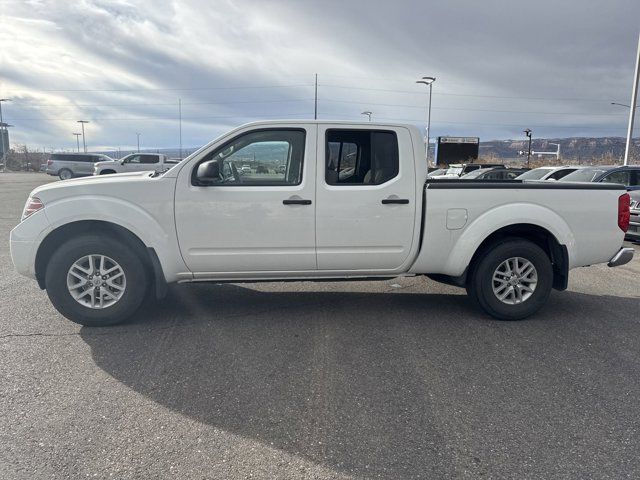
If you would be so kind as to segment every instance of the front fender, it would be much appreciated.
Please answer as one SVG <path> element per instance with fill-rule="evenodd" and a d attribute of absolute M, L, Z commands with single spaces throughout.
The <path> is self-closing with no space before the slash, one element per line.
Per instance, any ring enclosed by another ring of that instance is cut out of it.
<path fill-rule="evenodd" d="M 92 195 L 88 194 L 64 198 L 46 204 L 45 211 L 51 227 L 42 232 L 38 242 L 40 244 L 49 233 L 64 225 L 85 220 L 106 222 L 118 225 L 128 230 L 139 238 L 146 246 L 154 249 L 158 256 L 167 282 L 176 281 L 178 273 L 189 272 L 180 254 L 176 237 L 172 203 L 165 204 L 159 203 L 149 205 L 153 211 L 147 210 L 138 205 L 119 198 L 102 195 Z"/>

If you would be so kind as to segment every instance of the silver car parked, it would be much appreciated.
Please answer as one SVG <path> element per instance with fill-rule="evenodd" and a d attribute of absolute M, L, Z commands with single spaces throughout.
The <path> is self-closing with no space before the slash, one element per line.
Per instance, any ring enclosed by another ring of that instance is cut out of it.
<path fill-rule="evenodd" d="M 108 155 L 98 154 L 70 153 L 52 153 L 47 161 L 46 173 L 53 176 L 57 176 L 63 180 L 75 177 L 93 175 L 94 171 L 94 163 L 105 161 L 113 161 Z"/>

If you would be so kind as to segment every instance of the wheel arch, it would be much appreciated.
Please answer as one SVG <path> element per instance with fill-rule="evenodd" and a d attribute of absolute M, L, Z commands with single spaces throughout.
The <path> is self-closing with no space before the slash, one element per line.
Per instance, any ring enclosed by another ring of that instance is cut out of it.
<path fill-rule="evenodd" d="M 568 249 L 566 245 L 562 244 L 551 231 L 539 225 L 530 223 L 518 223 L 505 226 L 493 232 L 482 241 L 475 251 L 464 274 L 464 283 L 466 283 L 467 279 L 475 266 L 483 254 L 497 244 L 514 238 L 526 240 L 530 241 L 540 247 L 548 256 L 552 264 L 554 276 L 553 281 L 553 288 L 559 290 L 566 290 L 568 281 L 569 263 Z"/>
<path fill-rule="evenodd" d="M 40 244 L 36 253 L 35 262 L 35 274 L 39 287 L 44 289 L 46 270 L 49 260 L 60 244 L 66 239 L 89 233 L 106 235 L 116 239 L 136 251 L 150 275 L 150 279 L 154 284 L 157 298 L 162 298 L 166 292 L 167 285 L 162 268 L 155 249 L 146 245 L 135 233 L 120 225 L 105 220 L 80 220 L 61 225 L 47 234 Z"/>

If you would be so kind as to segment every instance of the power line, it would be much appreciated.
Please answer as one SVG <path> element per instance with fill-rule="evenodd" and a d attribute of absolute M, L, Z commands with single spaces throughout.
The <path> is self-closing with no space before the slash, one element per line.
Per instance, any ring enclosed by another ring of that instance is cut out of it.
<path fill-rule="evenodd" d="M 473 97 L 482 98 L 488 98 L 524 100 L 555 100 L 578 101 L 601 102 L 609 102 L 610 100 L 587 98 L 551 97 L 536 97 L 514 96 L 487 95 L 469 94 L 462 94 L 439 92 L 436 94 L 439 96 Z M 376 91 L 409 94 L 420 95 L 419 91 L 400 90 L 377 88 L 369 88 L 326 84 L 319 84 L 319 86 L 325 87 L 356 90 L 371 91 Z"/>
<path fill-rule="evenodd" d="M 510 127 L 520 128 L 523 123 L 511 124 L 492 123 L 484 122 L 460 122 L 438 121 L 433 123 L 438 125 L 442 124 L 453 125 L 476 125 L 487 126 Z M 531 127 L 540 128 L 550 128 L 563 129 L 567 128 L 576 129 L 596 129 L 601 130 L 602 126 L 587 126 L 565 125 L 530 125 Z M 403 118 L 381 117 L 377 117 L 377 120 L 380 120 L 394 122 L 417 123 L 424 123 L 424 119 L 411 119 Z M 352 115 L 347 115 L 335 114 L 332 116 L 349 119 L 355 117 Z M 325 112 L 323 115 L 327 115 Z"/>
<path fill-rule="evenodd" d="M 280 114 L 270 115 L 259 113 L 249 113 L 237 115 L 215 116 L 182 116 L 182 120 L 211 119 L 234 118 L 249 118 L 253 117 L 258 118 L 263 118 L 267 117 L 272 118 L 276 118 L 290 116 L 310 116 L 308 112 L 303 112 L 301 113 Z M 105 121 L 116 120 L 120 121 L 135 120 L 175 120 L 178 118 L 175 116 L 155 116 L 133 117 L 87 117 L 94 121 Z M 12 117 L 12 121 L 19 120 L 74 120 L 73 118 L 49 117 Z"/>
<path fill-rule="evenodd" d="M 196 91 L 219 90 L 252 89 L 288 88 L 303 87 L 312 87 L 314 84 L 292 84 L 290 85 L 277 85 L 255 86 L 244 86 L 222 87 L 201 87 L 179 88 L 147 87 L 112 89 L 41 89 L 35 90 L 41 92 L 119 92 L 142 91 Z M 14 90 L 10 92 L 15 95 L 16 92 L 25 91 L 34 91 L 32 90 Z"/>
<path fill-rule="evenodd" d="M 577 112 L 546 112 L 523 110 L 505 110 L 483 109 L 479 109 L 459 107 L 433 107 L 434 110 L 470 111 L 501 113 L 514 113 L 537 114 L 564 115 L 579 115 L 592 116 L 596 115 L 601 116 L 612 116 L 616 117 L 625 116 L 625 114 L 615 113 L 605 113 L 601 114 L 597 113 Z M 360 105 L 368 105 L 394 107 L 425 109 L 424 105 L 392 104 L 361 101 L 333 100 L 325 99 L 321 99 L 322 102 L 355 104 Z"/>
<path fill-rule="evenodd" d="M 120 107 L 143 106 L 175 106 L 178 102 L 154 103 L 131 103 L 109 104 L 29 104 L 18 102 L 14 102 L 19 106 L 23 108 L 40 107 L 96 107 Z M 237 104 L 272 103 L 312 102 L 314 98 L 309 98 L 307 99 L 295 99 L 263 100 L 250 100 L 228 101 L 219 102 L 217 101 L 191 102 L 183 102 L 182 105 L 210 105 Z"/>

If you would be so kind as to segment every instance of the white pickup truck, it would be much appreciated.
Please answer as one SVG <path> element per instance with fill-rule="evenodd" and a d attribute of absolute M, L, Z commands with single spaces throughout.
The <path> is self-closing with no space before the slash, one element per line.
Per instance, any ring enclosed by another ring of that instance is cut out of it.
<path fill-rule="evenodd" d="M 262 122 L 242 126 L 220 137 L 165 173 L 133 173 L 71 180 L 39 186 L 28 197 L 21 223 L 11 231 L 11 256 L 18 272 L 36 279 L 60 313 L 79 324 L 96 326 L 118 323 L 135 314 L 148 292 L 162 298 L 169 282 L 249 282 L 291 280 L 360 280 L 426 275 L 433 279 L 465 287 L 476 305 L 495 318 L 513 320 L 527 317 L 543 306 L 552 288 L 566 289 L 569 269 L 600 263 L 618 266 L 632 259 L 633 249 L 621 247 L 629 221 L 629 197 L 623 186 L 613 184 L 428 180 L 422 134 L 416 127 L 396 124 L 303 121 L 295 122 Z M 238 171 L 249 158 L 256 168 L 242 174 Z"/>
<path fill-rule="evenodd" d="M 169 169 L 179 162 L 176 160 L 169 159 L 167 155 L 155 153 L 132 153 L 118 160 L 95 162 L 93 175 L 101 175 L 119 173 L 147 171 L 163 171 Z"/>

